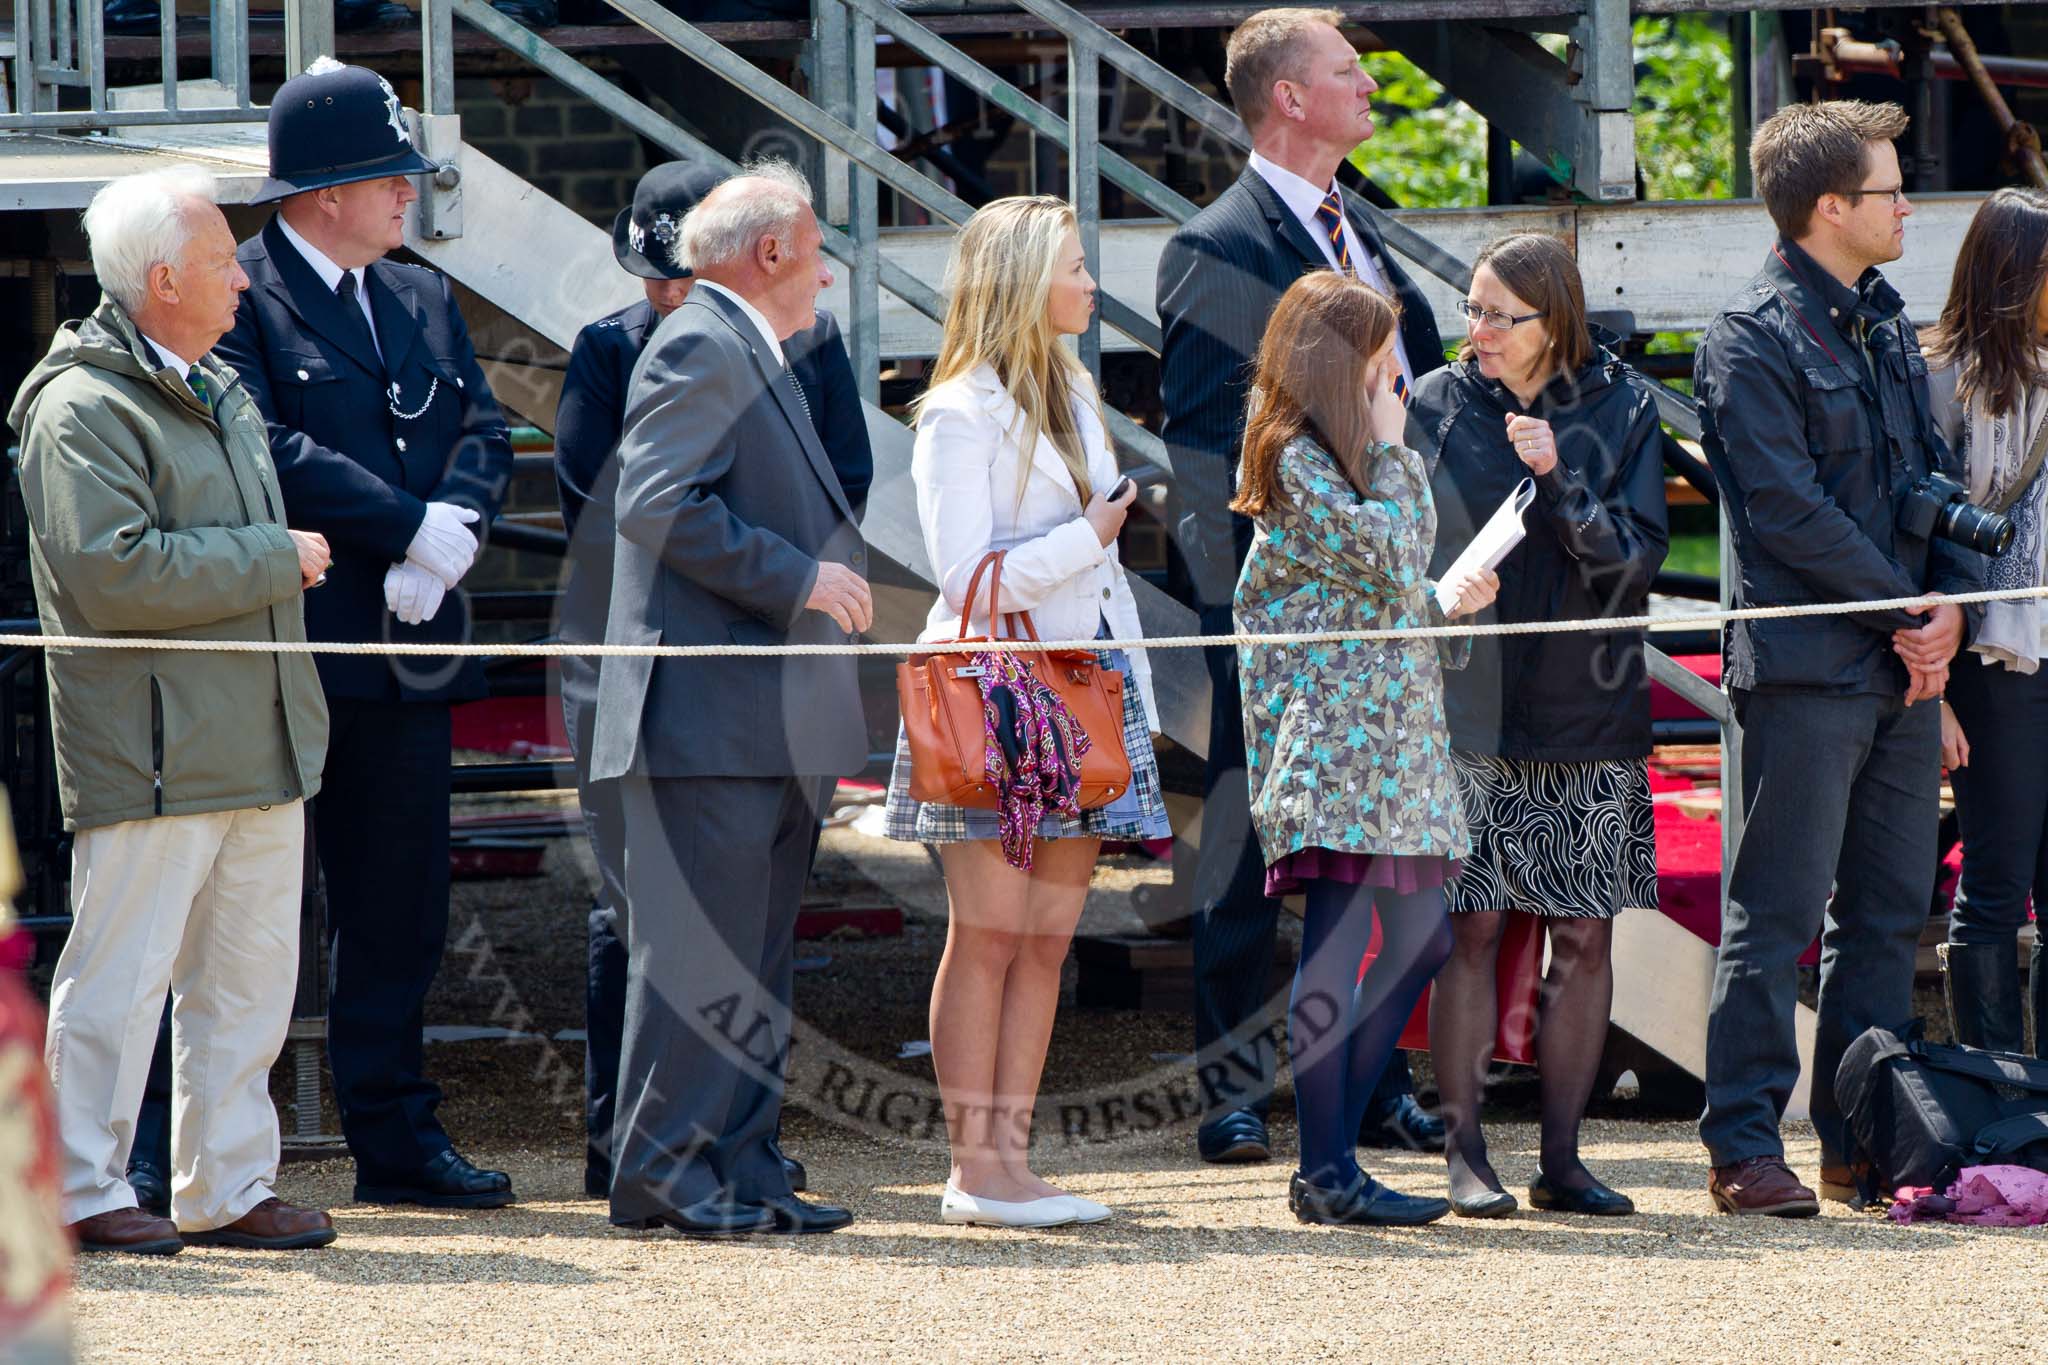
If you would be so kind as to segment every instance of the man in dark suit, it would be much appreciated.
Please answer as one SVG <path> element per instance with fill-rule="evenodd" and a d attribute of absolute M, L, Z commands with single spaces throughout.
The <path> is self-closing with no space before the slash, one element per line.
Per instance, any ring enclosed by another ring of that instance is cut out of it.
<path fill-rule="evenodd" d="M 822 798 L 837 778 L 861 769 L 867 749 L 853 658 L 607 656 L 600 674 L 589 778 L 618 782 L 624 829 L 625 931 L 629 960 L 610 1213 L 618 1226 L 668 1226 L 694 1236 L 827 1232 L 852 1221 L 847 1210 L 797 1199 L 774 1143 L 789 1036 L 793 931 Z M 719 186 L 683 220 L 680 253 L 698 279 L 687 301 L 660 325 L 634 376 L 619 453 L 616 557 L 606 643 L 616 645 L 843 643 L 872 623 L 861 534 L 781 345 L 814 321 L 816 293 L 830 280 L 803 176 L 774 161 Z"/>
<path fill-rule="evenodd" d="M 640 179 L 631 206 L 621 210 L 612 229 L 615 260 L 645 285 L 646 298 L 584 327 L 572 350 L 557 415 L 555 455 L 558 489 L 570 543 L 569 577 L 562 599 L 559 638 L 570 643 L 602 642 L 611 588 L 618 447 L 633 370 L 660 322 L 685 301 L 695 281 L 675 255 L 681 220 L 724 176 L 709 167 L 678 161 L 653 167 Z M 611 1147 L 628 959 L 617 929 L 624 898 L 618 783 L 591 783 L 587 777 L 599 668 L 597 659 L 572 656 L 561 659 L 559 673 L 565 727 L 578 775 L 579 799 L 600 883 L 589 921 L 586 1015 L 586 1193 L 605 1198 L 611 1179 Z M 784 346 L 817 432 L 857 518 L 872 480 L 873 459 L 855 377 L 835 319 L 821 310 L 813 326 L 792 336 Z M 803 1168 L 784 1157 L 794 1190 L 805 1188 Z"/>
<path fill-rule="evenodd" d="M 1248 18 L 1227 42 L 1226 85 L 1255 147 L 1241 178 L 1172 236 L 1158 268 L 1157 298 L 1162 327 L 1163 430 L 1184 505 L 1183 548 L 1195 584 L 1204 634 L 1231 634 L 1231 596 L 1253 533 L 1249 519 L 1227 510 L 1245 421 L 1252 358 L 1279 297 L 1293 281 L 1312 269 L 1343 269 L 1399 299 L 1403 311 L 1398 349 L 1404 383 L 1443 364 L 1443 347 L 1428 304 L 1366 220 L 1344 210 L 1334 175 L 1348 153 L 1374 133 L 1368 96 L 1377 88 L 1338 29 L 1341 15 L 1327 10 L 1272 9 Z M 1200 859 L 1195 881 L 1196 1045 L 1206 1107 L 1197 1143 L 1205 1160 L 1265 1160 L 1270 1154 L 1265 1123 L 1276 1063 L 1266 998 L 1279 904 L 1264 895 L 1264 861 L 1250 825 L 1241 709 L 1234 650 L 1207 650 L 1212 706 Z"/>
<path fill-rule="evenodd" d="M 382 258 L 403 242 L 403 212 L 418 195 L 407 177 L 433 169 L 412 147 L 395 93 L 375 72 L 322 59 L 280 89 L 270 109 L 270 177 L 257 202 L 283 201 L 277 215 L 237 253 L 251 283 L 220 353 L 237 371 L 265 417 L 283 496 L 294 523 L 326 534 L 336 552 L 325 586 L 307 596 L 308 633 L 316 641 L 456 642 L 467 638 L 467 614 L 456 588 L 501 500 L 512 463 L 508 434 L 444 277 Z M 318 661 L 334 731 L 313 830 L 328 893 L 331 964 L 328 1047 L 344 1134 L 357 1164 L 357 1200 L 471 1208 L 511 1203 L 510 1178 L 465 1162 L 434 1115 L 441 1093 L 423 1074 L 422 1005 L 442 956 L 448 920 L 451 703 L 485 694 L 476 659 L 320 655 Z"/>

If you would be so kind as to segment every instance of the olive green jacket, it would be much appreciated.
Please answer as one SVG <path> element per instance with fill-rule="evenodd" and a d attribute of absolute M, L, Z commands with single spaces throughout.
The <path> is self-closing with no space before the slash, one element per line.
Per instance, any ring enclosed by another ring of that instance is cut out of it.
<path fill-rule="evenodd" d="M 17 394 L 8 421 L 21 436 L 20 481 L 29 523 L 32 579 L 45 636 L 123 636 L 201 640 L 304 641 L 301 577 L 260 413 L 232 370 L 209 356 L 199 362 L 215 402 L 210 412 L 178 373 L 161 365 L 123 309 L 108 299 L 85 320 L 66 323 Z M 326 752 L 328 716 L 310 655 L 51 647 L 48 668 L 60 800 L 67 828 L 78 829 L 149 817 L 241 809 L 314 796 Z"/>

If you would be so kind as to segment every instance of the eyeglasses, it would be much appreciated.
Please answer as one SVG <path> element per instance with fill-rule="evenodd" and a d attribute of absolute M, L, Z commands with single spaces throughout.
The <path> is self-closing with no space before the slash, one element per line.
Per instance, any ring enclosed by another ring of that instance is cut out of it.
<path fill-rule="evenodd" d="M 1861 188 L 1848 192 L 1844 197 L 1859 201 L 1866 196 L 1881 196 L 1887 198 L 1894 208 L 1903 200 L 1905 192 L 1902 184 L 1891 189 L 1873 188 Z"/>
<path fill-rule="evenodd" d="M 1520 324 L 1547 316 L 1547 311 L 1538 311 L 1520 315 L 1512 315 L 1496 309 L 1485 308 L 1466 298 L 1458 306 L 1469 323 L 1482 323 L 1497 331 L 1507 331 Z"/>

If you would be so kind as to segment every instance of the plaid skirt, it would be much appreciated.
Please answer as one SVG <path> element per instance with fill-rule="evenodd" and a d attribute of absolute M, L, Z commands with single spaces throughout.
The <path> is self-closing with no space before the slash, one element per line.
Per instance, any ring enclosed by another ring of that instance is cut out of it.
<path fill-rule="evenodd" d="M 1038 839 L 1085 838 L 1138 841 L 1171 837 L 1172 831 L 1163 798 L 1148 720 L 1138 688 L 1130 680 L 1130 662 L 1124 650 L 1097 651 L 1103 665 L 1125 673 L 1123 733 L 1133 781 L 1124 794 L 1105 807 L 1082 811 L 1077 819 L 1048 815 L 1040 821 Z M 896 840 L 930 843 L 999 839 L 998 812 L 916 801 L 910 794 L 911 753 L 901 726 L 885 806 L 885 835 Z"/>

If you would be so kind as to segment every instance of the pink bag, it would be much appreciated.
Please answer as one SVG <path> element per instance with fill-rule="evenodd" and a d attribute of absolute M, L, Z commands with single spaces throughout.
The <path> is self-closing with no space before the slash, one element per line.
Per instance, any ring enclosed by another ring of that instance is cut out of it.
<path fill-rule="evenodd" d="M 1907 1223 L 1928 1219 L 1987 1226 L 2030 1226 L 2048 1223 L 2048 1175 L 2027 1167 L 2008 1165 L 1966 1167 L 1944 1195 L 1936 1196 L 1930 1187 L 1901 1188 L 1889 1215 L 1896 1222 Z"/>

